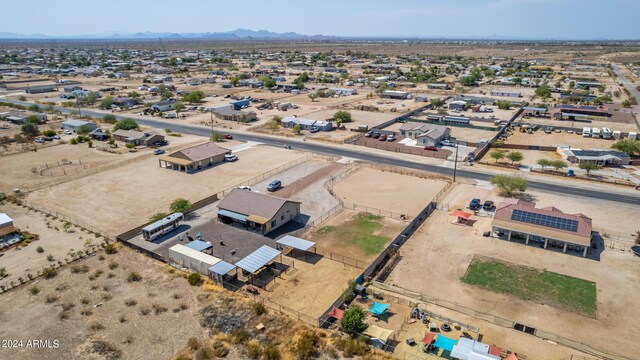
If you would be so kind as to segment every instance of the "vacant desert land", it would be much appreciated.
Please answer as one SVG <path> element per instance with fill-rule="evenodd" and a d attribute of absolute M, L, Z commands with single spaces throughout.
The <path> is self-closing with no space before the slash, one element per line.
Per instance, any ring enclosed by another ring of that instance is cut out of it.
<path fill-rule="evenodd" d="M 160 359 L 169 358 L 181 350 L 190 336 L 200 338 L 205 335 L 205 329 L 201 328 L 196 315 L 202 305 L 197 299 L 201 289 L 189 285 L 180 275 L 169 273 L 166 267 L 155 261 L 127 249 L 120 249 L 118 254 L 108 255 L 102 260 L 97 256 L 79 261 L 60 270 L 58 276 L 49 280 L 41 279 L 2 295 L 0 301 L 2 323 L 13 325 L 0 328 L 0 337 L 7 339 L 46 339 L 59 341 L 59 349 L 29 349 L 25 346 L 20 349 L 0 349 L 0 357 L 4 359 L 97 359 L 110 358 L 108 353 L 99 355 L 92 350 L 98 341 L 104 341 L 121 353 L 122 359 Z M 142 277 L 139 282 L 127 282 L 130 272 L 135 272 Z M 36 295 L 32 293 L 33 288 L 40 290 Z"/>
<path fill-rule="evenodd" d="M 509 144 L 545 146 L 551 146 L 555 147 L 563 145 L 571 146 L 573 148 L 587 149 L 598 148 L 609 148 L 616 140 L 613 139 L 607 140 L 599 138 L 584 137 L 580 134 L 575 133 L 571 134 L 566 132 L 546 134 L 543 130 L 538 130 L 532 134 L 522 133 L 516 130 L 505 142 Z"/>
<path fill-rule="evenodd" d="M 512 320 L 576 340 L 613 354 L 624 354 L 632 359 L 640 350 L 640 346 L 633 341 L 640 333 L 636 323 L 628 320 L 640 316 L 640 311 L 634 304 L 634 300 L 640 293 L 640 275 L 636 258 L 631 254 L 618 251 L 604 251 L 599 262 L 481 236 L 488 229 L 491 221 L 490 217 L 472 217 L 476 222 L 471 226 L 451 225 L 450 211 L 439 211 L 434 212 L 408 242 L 401 249 L 402 259 L 389 277 L 387 282 L 437 298 Z M 464 276 L 471 261 L 479 255 L 595 282 L 597 287 L 597 314 L 595 318 L 581 315 L 538 303 L 520 300 L 513 296 L 496 293 L 462 283 L 460 279 Z M 535 353 L 535 349 L 515 349 L 527 354 Z"/>
<path fill-rule="evenodd" d="M 308 263 L 301 259 L 295 259 L 295 270 L 290 274 L 282 275 L 283 279 L 277 279 L 275 288 L 264 296 L 268 299 L 313 318 L 319 318 L 344 291 L 347 287 L 349 280 L 355 280 L 363 270 L 317 255 L 308 255 Z"/>
<path fill-rule="evenodd" d="M 333 189 L 335 194 L 344 202 L 367 206 L 410 216 L 415 216 L 431 202 L 441 189 L 447 184 L 444 180 L 426 179 L 408 175 L 404 175 L 365 167 L 350 175 L 334 185 Z"/>
<path fill-rule="evenodd" d="M 240 160 L 233 163 L 223 163 L 193 174 L 188 174 L 159 167 L 157 158 L 149 158 L 107 171 L 61 184 L 29 194 L 28 200 L 79 219 L 114 234 L 124 231 L 146 222 L 150 216 L 159 211 L 165 211 L 173 199 L 181 197 L 193 202 L 211 195 L 301 157 L 299 152 L 263 146 L 257 146 L 238 153 Z"/>

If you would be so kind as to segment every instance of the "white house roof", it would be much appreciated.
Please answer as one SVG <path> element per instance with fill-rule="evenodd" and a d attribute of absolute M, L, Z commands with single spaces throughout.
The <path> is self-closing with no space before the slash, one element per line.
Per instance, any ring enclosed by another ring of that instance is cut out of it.
<path fill-rule="evenodd" d="M 264 245 L 236 263 L 235 265 L 240 268 L 251 273 L 254 273 L 264 266 L 266 265 L 276 258 L 281 252 L 270 247 L 266 245 Z"/>
<path fill-rule="evenodd" d="M 13 222 L 13 219 L 6 214 L 4 213 L 0 213 L 0 226 L 2 226 Z"/>
<path fill-rule="evenodd" d="M 222 260 L 220 259 L 180 244 L 177 244 L 169 249 L 170 255 L 172 251 L 173 252 L 183 255 L 201 262 L 206 264 L 212 266 L 216 264 Z"/>

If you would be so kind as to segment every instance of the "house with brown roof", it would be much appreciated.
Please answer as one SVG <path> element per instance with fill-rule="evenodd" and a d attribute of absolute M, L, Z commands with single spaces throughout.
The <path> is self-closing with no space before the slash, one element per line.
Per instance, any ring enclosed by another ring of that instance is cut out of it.
<path fill-rule="evenodd" d="M 208 142 L 203 144 L 197 145 L 183 149 L 162 157 L 159 160 L 159 166 L 189 173 L 199 170 L 203 168 L 212 166 L 217 163 L 223 162 L 226 155 L 231 153 L 231 150 L 223 148 L 212 142 Z"/>
<path fill-rule="evenodd" d="M 293 219 L 300 214 L 300 202 L 294 201 L 241 189 L 233 189 L 218 205 L 218 219 L 223 222 L 228 223 L 236 223 L 258 231 L 264 235 L 282 226 Z"/>
<path fill-rule="evenodd" d="M 517 242 L 546 249 L 555 248 L 564 253 L 568 252 L 586 257 L 589 249 L 592 245 L 592 219 L 582 214 L 568 214 L 552 206 L 541 208 L 536 208 L 533 202 L 510 198 L 505 198 L 497 207 L 492 224 L 492 235 L 504 240 Z"/>
<path fill-rule="evenodd" d="M 151 146 L 157 143 L 165 140 L 164 136 L 154 131 L 148 131 L 144 132 L 132 130 L 126 130 L 120 129 L 112 133 L 115 140 L 120 141 L 127 143 L 131 143 L 137 146 L 141 145 L 146 146 Z"/>
<path fill-rule="evenodd" d="M 416 140 L 418 145 L 427 146 L 436 146 L 443 140 L 449 139 L 451 128 L 439 125 L 429 124 L 414 122 L 406 122 L 399 129 L 402 136 Z"/>

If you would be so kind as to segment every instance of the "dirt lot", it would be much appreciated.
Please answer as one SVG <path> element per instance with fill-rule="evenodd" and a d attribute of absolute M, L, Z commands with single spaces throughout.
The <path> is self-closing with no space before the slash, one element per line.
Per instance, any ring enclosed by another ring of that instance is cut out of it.
<path fill-rule="evenodd" d="M 295 270 L 289 274 L 282 275 L 283 279 L 276 279 L 276 287 L 264 296 L 268 299 L 314 318 L 320 317 L 342 293 L 346 288 L 349 280 L 355 280 L 363 270 L 323 257 L 315 256 L 308 258 L 306 262 L 301 259 L 295 259 Z"/>
<path fill-rule="evenodd" d="M 15 247 L 3 252 L 4 256 L 0 257 L 0 267 L 4 267 L 9 275 L 1 280 L 0 283 L 17 282 L 18 277 L 27 278 L 26 274 L 30 273 L 34 274 L 53 263 L 56 263 L 70 257 L 69 252 L 82 251 L 90 246 L 97 246 L 102 241 L 74 226 L 65 231 L 63 221 L 48 218 L 43 214 L 6 202 L 0 206 L 0 212 L 5 213 L 13 219 L 15 225 L 18 229 L 39 235 L 39 240 L 31 242 L 27 247 L 20 246 L 19 251 Z M 36 249 L 41 246 L 44 251 L 40 254 Z M 52 262 L 47 259 L 48 255 L 54 256 Z"/>
<path fill-rule="evenodd" d="M 238 153 L 240 160 L 233 163 L 222 163 L 214 167 L 192 174 L 187 174 L 159 167 L 156 158 L 146 159 L 104 172 L 88 176 L 31 193 L 28 197 L 30 201 L 74 217 L 114 234 L 134 227 L 144 222 L 154 213 L 165 210 L 173 199 L 181 197 L 194 201 L 198 200 L 301 157 L 299 152 L 263 146 L 258 146 Z M 100 212 L 100 216 L 96 216 L 96 205 Z M 121 181 L 126 178 L 126 185 Z M 130 200 L 135 194 L 135 201 Z"/>
<path fill-rule="evenodd" d="M 359 125 L 365 124 L 371 127 L 378 125 L 398 116 L 400 114 L 394 113 L 373 112 L 354 110 L 347 110 L 352 116 L 353 122 L 344 124 L 347 129 L 351 129 L 352 128 L 357 129 Z M 338 109 L 327 109 L 306 114 L 299 116 L 301 117 L 318 120 L 324 120 L 331 119 Z"/>
<path fill-rule="evenodd" d="M 573 148 L 587 149 L 598 148 L 609 148 L 616 140 L 613 139 L 609 140 L 598 138 L 586 138 L 581 135 L 566 133 L 568 132 L 546 134 L 543 130 L 538 130 L 532 134 L 524 133 L 517 131 L 513 132 L 506 142 L 509 144 L 530 145 L 543 146 L 552 146 L 556 147 L 562 145 L 567 145 Z"/>
<path fill-rule="evenodd" d="M 638 128 L 634 123 L 632 118 L 628 113 L 616 112 L 619 117 L 623 118 L 625 122 L 595 121 L 588 122 L 568 121 L 570 120 L 562 121 L 546 118 L 537 118 L 519 119 L 519 121 L 532 124 L 536 124 L 544 126 L 554 126 L 571 127 L 581 129 L 584 127 L 589 127 L 591 128 L 596 127 L 601 128 L 606 127 L 611 129 L 611 131 L 632 132 L 637 132 Z"/>
<path fill-rule="evenodd" d="M 479 142 L 482 140 L 487 140 L 491 139 L 496 135 L 495 131 L 484 130 L 468 128 L 458 127 L 451 127 L 451 137 L 461 140 L 471 142 Z"/>
<path fill-rule="evenodd" d="M 418 214 L 437 194 L 445 185 L 444 181 L 432 179 L 426 179 L 368 168 L 362 168 L 334 185 L 333 189 L 336 195 L 344 202 L 357 204 L 411 216 Z"/>
<path fill-rule="evenodd" d="M 51 280 L 37 280 L 27 286 L 3 295 L 0 299 L 2 322 L 13 326 L 0 328 L 0 335 L 5 339 L 22 339 L 25 343 L 22 349 L 0 349 L 0 357 L 7 359 L 95 359 L 109 358 L 108 354 L 98 355 L 92 350 L 96 341 L 105 341 L 122 354 L 121 358 L 134 359 L 169 358 L 182 349 L 190 336 L 201 337 L 206 333 L 195 316 L 200 308 L 197 296 L 200 290 L 191 286 L 181 276 L 168 273 L 165 267 L 154 261 L 129 250 L 121 249 L 117 255 L 107 255 L 103 261 L 97 256 L 74 263 L 78 268 L 87 265 L 86 272 L 72 273 L 70 265 L 59 271 L 59 275 Z M 26 349 L 27 339 L 59 340 L 59 349 Z M 130 282 L 126 280 L 130 272 L 137 272 L 143 278 L 138 282 Z M 137 304 L 129 307 L 124 303 L 132 299 Z M 32 287 L 41 291 L 34 296 L 31 292 Z M 142 315 L 143 310 L 150 311 L 147 315 Z"/>
<path fill-rule="evenodd" d="M 482 311 L 520 322 L 527 325 L 556 333 L 591 345 L 604 351 L 633 357 L 640 349 L 632 340 L 640 334 L 639 327 L 625 319 L 637 317 L 640 313 L 633 304 L 633 300 L 640 291 L 640 273 L 637 266 L 637 260 L 631 254 L 618 251 L 604 251 L 599 262 L 489 238 L 482 237 L 482 232 L 490 228 L 491 217 L 472 217 L 476 222 L 470 227 L 451 224 L 450 211 L 436 211 L 401 249 L 402 259 L 387 281 L 396 285 Z M 462 284 L 460 280 L 475 255 L 481 255 L 596 282 L 597 288 L 597 318 L 595 319 L 502 295 Z M 449 210 L 458 207 L 464 208 L 470 197 L 492 198 L 488 190 L 476 189 L 466 187 L 455 192 L 445 201 L 456 206 L 449 206 Z M 539 199 L 539 206 L 555 205 L 568 212 L 578 211 L 570 205 L 575 200 L 567 199 L 559 205 L 557 196 L 552 204 Z M 534 342 L 515 350 L 527 354 L 535 353 Z M 582 206 L 579 211 L 595 217 L 587 206 Z"/>

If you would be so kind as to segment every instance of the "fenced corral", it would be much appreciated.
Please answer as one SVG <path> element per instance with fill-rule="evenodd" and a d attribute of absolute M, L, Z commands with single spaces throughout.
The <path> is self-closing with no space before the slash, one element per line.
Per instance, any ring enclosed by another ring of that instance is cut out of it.
<path fill-rule="evenodd" d="M 92 256 L 100 249 L 96 246 L 92 246 L 83 250 L 79 250 L 69 254 L 69 257 L 46 266 L 41 267 L 41 268 L 15 277 L 17 280 L 6 281 L 0 284 L 0 294 L 27 284 L 31 281 L 35 280 L 43 276 L 46 278 L 50 276 L 56 276 L 51 272 L 56 272 L 61 268 L 76 261 Z"/>
<path fill-rule="evenodd" d="M 467 307 L 445 300 L 432 297 L 407 289 L 374 281 L 372 286 L 385 292 L 385 297 L 389 299 L 405 298 L 398 303 L 413 305 L 411 304 L 425 303 L 441 307 L 447 309 L 506 328 L 513 329 L 517 322 L 491 314 L 483 312 Z M 561 345 L 569 347 L 587 354 L 607 359 L 620 360 L 632 360 L 623 356 L 609 354 L 594 348 L 589 345 L 573 340 L 561 336 L 547 331 L 536 328 L 534 335 L 542 339 L 553 341 Z M 402 295 L 402 297 L 392 295 L 394 294 Z"/>
<path fill-rule="evenodd" d="M 108 240 L 116 240 L 108 232 L 78 219 L 56 211 L 37 205 L 25 200 L 17 199 L 16 204 L 29 208 L 32 210 L 40 212 L 46 215 L 52 216 L 52 217 L 72 224 L 98 236 L 103 237 Z"/>

